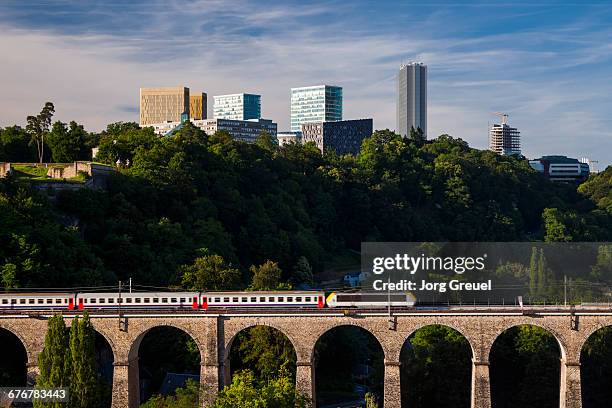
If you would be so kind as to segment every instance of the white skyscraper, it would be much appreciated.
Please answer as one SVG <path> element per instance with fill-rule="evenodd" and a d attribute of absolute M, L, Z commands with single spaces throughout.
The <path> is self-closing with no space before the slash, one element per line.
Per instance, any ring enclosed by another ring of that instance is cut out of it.
<path fill-rule="evenodd" d="M 397 132 L 404 137 L 409 136 L 411 127 L 418 128 L 422 130 L 425 137 L 427 136 L 427 66 L 421 63 L 414 62 L 409 64 L 401 66 L 397 78 Z"/>

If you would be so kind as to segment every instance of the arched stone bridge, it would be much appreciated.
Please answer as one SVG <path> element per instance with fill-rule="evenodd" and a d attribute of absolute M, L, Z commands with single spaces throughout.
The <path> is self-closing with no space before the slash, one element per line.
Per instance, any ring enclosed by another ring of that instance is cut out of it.
<path fill-rule="evenodd" d="M 420 328 L 429 325 L 444 325 L 457 330 L 467 339 L 472 349 L 472 388 L 471 407 L 476 408 L 491 408 L 489 369 L 489 353 L 496 338 L 504 331 L 514 326 L 526 324 L 543 327 L 557 338 L 561 352 L 560 408 L 581 408 L 580 353 L 583 345 L 590 335 L 600 328 L 612 325 L 612 311 L 604 310 L 585 312 L 567 308 L 562 310 L 505 310 L 419 311 L 408 313 L 395 313 L 391 318 L 385 313 L 356 313 L 348 314 L 325 312 L 222 314 L 129 314 L 125 315 L 93 314 L 91 318 L 94 327 L 109 343 L 114 355 L 112 408 L 136 408 L 139 404 L 138 347 L 149 329 L 161 326 L 173 326 L 189 334 L 198 344 L 201 354 L 201 382 L 205 403 L 211 400 L 222 386 L 230 382 L 228 356 L 232 341 L 241 330 L 258 325 L 270 326 L 284 333 L 293 344 L 297 358 L 297 388 L 314 398 L 314 351 L 317 340 L 330 329 L 346 325 L 358 326 L 373 334 L 383 348 L 385 368 L 384 389 L 384 407 L 389 408 L 400 408 L 400 351 L 410 335 Z M 42 351 L 48 316 L 0 315 L 0 326 L 16 335 L 24 344 L 28 358 L 28 374 L 31 379 L 37 374 L 37 355 Z"/>

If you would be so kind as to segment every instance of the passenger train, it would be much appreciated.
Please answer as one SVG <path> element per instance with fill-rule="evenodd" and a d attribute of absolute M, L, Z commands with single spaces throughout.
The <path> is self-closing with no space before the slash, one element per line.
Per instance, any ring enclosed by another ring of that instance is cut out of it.
<path fill-rule="evenodd" d="M 208 310 L 254 308 L 311 308 L 315 309 L 343 307 L 354 308 L 372 308 L 392 306 L 413 307 L 416 300 L 412 294 L 360 293 L 332 293 L 325 297 L 325 292 L 315 291 L 272 291 L 268 292 L 137 292 L 117 293 L 95 292 L 37 293 L 0 294 L 0 310 L 91 310 L 116 309 L 131 310 L 139 309 L 156 310 Z"/>

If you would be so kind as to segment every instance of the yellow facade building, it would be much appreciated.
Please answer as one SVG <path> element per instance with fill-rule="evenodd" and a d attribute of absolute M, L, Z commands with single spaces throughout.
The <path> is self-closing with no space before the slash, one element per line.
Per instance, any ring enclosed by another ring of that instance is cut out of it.
<path fill-rule="evenodd" d="M 190 104 L 189 109 L 190 115 L 190 119 L 195 120 L 200 120 L 207 119 L 207 93 L 197 93 L 193 95 L 190 95 Z"/>
<path fill-rule="evenodd" d="M 140 88 L 140 126 L 146 126 L 165 122 L 169 121 L 174 122 L 181 120 L 181 113 L 190 113 L 190 101 L 189 88 L 180 86 L 178 87 L 168 87 Z"/>

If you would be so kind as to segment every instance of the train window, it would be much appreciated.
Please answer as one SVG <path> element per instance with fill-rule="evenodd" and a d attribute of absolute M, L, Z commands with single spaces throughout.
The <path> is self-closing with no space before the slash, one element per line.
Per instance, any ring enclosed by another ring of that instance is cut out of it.
<path fill-rule="evenodd" d="M 284 297 L 280 296 L 279 298 L 278 296 L 278 302 L 284 302 Z"/>
<path fill-rule="evenodd" d="M 229 297 L 225 297 L 224 296 L 223 301 L 227 303 L 228 302 L 230 302 L 230 298 Z"/>
<path fill-rule="evenodd" d="M 244 303 L 248 302 L 248 298 L 247 297 L 243 297 L 242 296 L 241 301 Z"/>
<path fill-rule="evenodd" d="M 152 298 L 153 303 L 159 303 L 160 301 L 160 299 L 158 298 Z"/>
<path fill-rule="evenodd" d="M 275 300 L 275 298 L 273 297 L 268 297 L 268 301 L 270 302 L 274 302 Z"/>
<path fill-rule="evenodd" d="M 126 298 L 126 303 L 132 303 L 132 298 Z"/>
<path fill-rule="evenodd" d="M 53 303 L 53 299 L 47 299 L 46 302 L 48 304 L 52 304 Z"/>
<path fill-rule="evenodd" d="M 117 303 L 121 304 L 122 302 L 123 304 L 123 299 L 121 298 L 117 298 Z"/>
<path fill-rule="evenodd" d="M 240 300 L 239 299 L 238 297 L 233 297 L 232 302 L 236 303 Z"/>
<path fill-rule="evenodd" d="M 145 304 L 146 303 L 150 303 L 150 298 L 143 298 Z"/>
<path fill-rule="evenodd" d="M 221 301 L 220 298 L 217 297 L 214 299 L 215 303 L 219 303 Z"/>
<path fill-rule="evenodd" d="M 16 302 L 17 304 L 16 299 L 11 299 L 11 304 L 16 304 Z"/>
<path fill-rule="evenodd" d="M 264 297 L 260 297 L 259 300 L 261 302 L 266 302 L 266 298 Z"/>
<path fill-rule="evenodd" d="M 114 303 L 114 298 L 108 298 L 108 303 Z"/>
<path fill-rule="evenodd" d="M 35 303 L 35 299 L 29 299 L 28 302 L 30 304 L 34 304 Z"/>
<path fill-rule="evenodd" d="M 97 301 L 97 299 L 95 298 L 91 298 L 90 301 L 92 303 L 96 303 Z"/>
<path fill-rule="evenodd" d="M 68 299 L 64 299 L 64 303 L 66 304 L 70 302 L 69 301 Z"/>
<path fill-rule="evenodd" d="M 251 296 L 250 301 L 254 303 L 257 302 L 257 298 L 256 297 L 252 297 Z"/>
<path fill-rule="evenodd" d="M 2 299 L 2 304 L 8 304 L 8 299 Z"/>
<path fill-rule="evenodd" d="M 296 297 L 296 302 L 301 302 L 302 301 L 302 297 Z"/>
<path fill-rule="evenodd" d="M 20 299 L 19 303 L 21 304 L 25 304 L 26 302 L 26 300 L 24 299 Z"/>
<path fill-rule="evenodd" d="M 293 302 L 293 297 L 287 297 L 287 302 Z"/>
<path fill-rule="evenodd" d="M 305 297 L 305 302 L 311 302 L 311 297 Z"/>
<path fill-rule="evenodd" d="M 168 303 L 168 298 L 161 298 L 161 303 Z"/>
<path fill-rule="evenodd" d="M 133 302 L 137 303 L 141 303 L 141 298 L 135 298 L 135 301 Z"/>
<path fill-rule="evenodd" d="M 100 305 L 101 304 L 105 303 L 105 299 L 104 298 L 100 298 L 99 301 Z"/>
<path fill-rule="evenodd" d="M 172 298 L 170 299 L 171 303 L 176 303 L 177 302 L 177 298 Z"/>
<path fill-rule="evenodd" d="M 39 304 L 43 304 L 44 303 L 44 299 L 37 299 L 37 303 Z"/>
<path fill-rule="evenodd" d="M 62 303 L 62 299 L 56 299 L 55 302 L 57 304 L 61 304 Z"/>
<path fill-rule="evenodd" d="M 180 302 L 182 303 L 186 302 L 186 298 L 180 298 Z"/>

